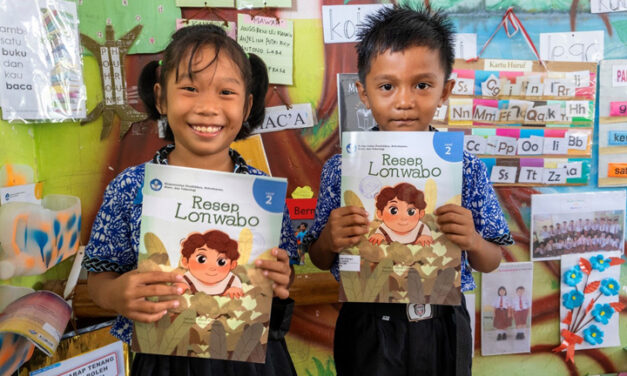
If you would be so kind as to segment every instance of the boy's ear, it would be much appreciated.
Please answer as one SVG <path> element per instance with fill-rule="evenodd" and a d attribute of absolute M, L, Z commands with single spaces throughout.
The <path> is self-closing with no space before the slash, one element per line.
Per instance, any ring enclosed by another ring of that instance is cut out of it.
<path fill-rule="evenodd" d="M 188 268 L 188 258 L 184 257 L 183 256 L 180 260 L 181 265 L 185 268 Z"/>
<path fill-rule="evenodd" d="M 165 105 L 165 101 L 161 100 L 163 99 L 162 95 L 166 94 L 165 93 L 162 89 L 161 85 L 159 83 L 155 83 L 154 87 L 153 88 L 155 95 L 155 104 L 157 109 L 161 115 L 163 115 L 167 114 L 167 106 Z"/>
<path fill-rule="evenodd" d="M 375 214 L 377 218 L 377 219 L 381 219 L 382 217 L 383 212 L 382 210 L 378 210 L 378 208 L 375 212 Z"/>
<path fill-rule="evenodd" d="M 361 81 L 356 81 L 356 86 L 361 102 L 365 105 L 367 109 L 370 109 L 370 105 L 369 100 L 367 96 L 365 85 L 360 82 Z"/>
<path fill-rule="evenodd" d="M 232 270 L 236 268 L 237 266 L 237 262 L 238 261 L 235 260 L 231 261 L 230 270 Z"/>
<path fill-rule="evenodd" d="M 425 209 L 420 209 L 419 212 L 419 219 L 421 219 L 425 216 L 426 212 Z"/>
<path fill-rule="evenodd" d="M 444 104 L 451 94 L 455 84 L 455 80 L 454 79 L 450 79 L 445 82 L 440 100 L 438 106 L 442 106 Z"/>

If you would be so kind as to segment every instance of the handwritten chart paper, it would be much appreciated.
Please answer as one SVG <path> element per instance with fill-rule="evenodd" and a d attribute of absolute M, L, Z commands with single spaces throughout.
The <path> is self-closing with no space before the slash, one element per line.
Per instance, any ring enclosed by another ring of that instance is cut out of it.
<path fill-rule="evenodd" d="M 545 60 L 556 61 L 581 62 L 597 62 L 603 58 L 604 54 L 604 31 L 587 31 L 584 32 L 540 33 L 540 57 Z"/>
<path fill-rule="evenodd" d="M 293 79 L 293 22 L 289 20 L 280 20 L 270 17 L 254 17 L 252 20 L 249 15 L 243 14 L 238 14 L 238 30 L 237 41 L 247 53 L 253 53 L 261 57 L 267 65 L 270 83 L 275 84 L 292 85 Z"/>

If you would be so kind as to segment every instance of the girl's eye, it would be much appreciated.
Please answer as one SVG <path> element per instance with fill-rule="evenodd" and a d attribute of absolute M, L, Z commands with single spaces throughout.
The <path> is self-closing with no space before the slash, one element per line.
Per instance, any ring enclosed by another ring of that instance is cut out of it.
<path fill-rule="evenodd" d="M 198 263 L 200 264 L 204 264 L 206 261 L 206 256 L 204 255 L 198 255 L 196 258 Z"/>
<path fill-rule="evenodd" d="M 398 212 L 398 208 L 394 206 L 390 207 L 389 211 L 392 215 L 396 215 Z"/>
<path fill-rule="evenodd" d="M 221 267 L 226 265 L 226 259 L 225 259 L 222 258 L 217 260 L 217 265 Z"/>
<path fill-rule="evenodd" d="M 411 208 L 407 210 L 408 215 L 410 216 L 414 216 L 414 215 L 416 211 L 416 209 L 412 208 Z"/>
<path fill-rule="evenodd" d="M 392 89 L 392 85 L 390 84 L 384 84 L 380 86 L 380 88 L 386 91 L 388 91 Z"/>
<path fill-rule="evenodd" d="M 196 88 L 188 86 L 184 86 L 186 87 L 183 87 L 180 89 L 191 92 L 195 92 L 196 90 Z"/>
<path fill-rule="evenodd" d="M 221 94 L 224 95 L 230 95 L 234 94 L 234 92 L 230 90 L 226 89 L 225 89 L 221 91 Z"/>
<path fill-rule="evenodd" d="M 430 87 L 430 85 L 426 83 L 420 83 L 416 85 L 418 86 L 417 87 L 421 90 L 423 90 L 429 87 Z"/>

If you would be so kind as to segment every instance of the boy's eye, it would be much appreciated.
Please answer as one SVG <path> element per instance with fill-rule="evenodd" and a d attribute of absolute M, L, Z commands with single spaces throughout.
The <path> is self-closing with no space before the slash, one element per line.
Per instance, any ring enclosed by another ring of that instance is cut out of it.
<path fill-rule="evenodd" d="M 416 209 L 412 208 L 411 208 L 407 210 L 408 215 L 410 216 L 414 216 L 414 215 L 416 211 Z"/>
<path fill-rule="evenodd" d="M 384 84 L 379 87 L 383 89 L 383 90 L 388 91 L 392 89 L 392 85 L 390 84 Z"/>
<path fill-rule="evenodd" d="M 217 265 L 221 267 L 226 265 L 227 262 L 226 259 L 225 259 L 222 258 L 217 260 Z"/>
<path fill-rule="evenodd" d="M 198 255 L 196 258 L 197 262 L 200 264 L 204 264 L 206 261 L 206 256 L 204 255 Z"/>
<path fill-rule="evenodd" d="M 392 215 L 396 215 L 398 212 L 398 208 L 393 206 L 391 207 L 390 207 L 389 211 Z"/>
<path fill-rule="evenodd" d="M 418 86 L 417 87 L 421 90 L 423 90 L 429 87 L 430 87 L 430 85 L 426 83 L 420 83 L 416 85 Z"/>

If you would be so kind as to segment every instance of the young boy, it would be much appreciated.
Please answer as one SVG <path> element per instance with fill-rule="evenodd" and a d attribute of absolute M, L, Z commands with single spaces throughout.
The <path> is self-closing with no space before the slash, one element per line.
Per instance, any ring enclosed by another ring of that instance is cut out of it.
<path fill-rule="evenodd" d="M 437 131 L 429 125 L 437 108 L 443 104 L 451 93 L 455 81 L 449 79 L 454 58 L 452 42 L 453 30 L 451 21 L 443 13 L 395 7 L 383 9 L 366 20 L 357 46 L 359 78 L 357 86 L 361 100 L 372 113 L 380 131 Z M 470 375 L 471 351 L 469 316 L 463 299 L 461 306 L 429 306 L 430 314 L 410 322 L 409 306 L 404 304 L 343 303 L 336 325 L 334 353 L 337 375 Z M 462 205 L 445 205 L 436 209 L 437 222 L 441 230 L 462 249 L 462 290 L 472 290 L 475 286 L 468 263 L 477 271 L 488 272 L 498 267 L 501 259 L 500 245 L 509 245 L 513 242 L 495 194 L 487 178 L 485 165 L 471 154 L 464 153 Z M 331 269 L 332 274 L 339 280 L 338 251 L 357 244 L 368 231 L 368 215 L 362 207 L 340 207 L 341 181 L 341 156 L 337 155 L 327 161 L 322 172 L 315 221 L 307 238 L 313 263 L 323 269 Z"/>
<path fill-rule="evenodd" d="M 516 340 L 521 340 L 525 338 L 524 332 L 527 325 L 527 320 L 529 312 L 529 301 L 525 293 L 525 289 L 522 285 L 516 288 L 516 296 L 512 298 L 511 305 L 513 309 L 514 313 L 514 320 L 516 327 L 517 331 L 516 336 Z"/>

